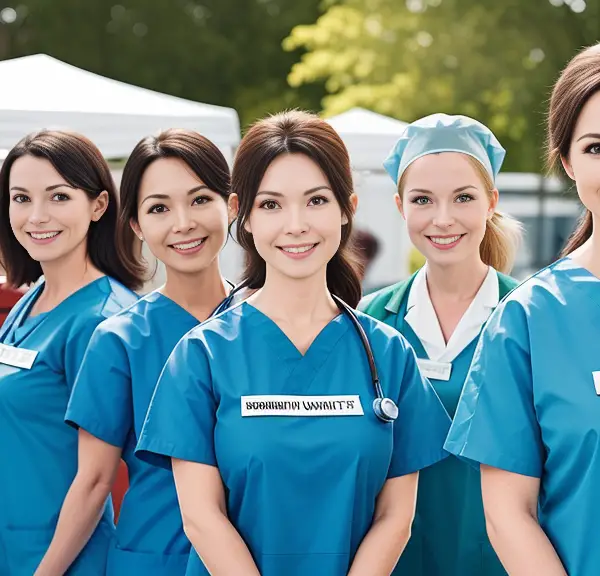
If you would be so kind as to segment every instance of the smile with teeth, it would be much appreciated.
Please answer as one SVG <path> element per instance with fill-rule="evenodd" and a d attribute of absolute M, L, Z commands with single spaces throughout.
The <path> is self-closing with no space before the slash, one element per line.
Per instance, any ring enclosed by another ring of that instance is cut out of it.
<path fill-rule="evenodd" d="M 463 235 L 462 234 L 458 235 L 449 237 L 443 237 L 429 236 L 429 238 L 433 243 L 443 245 L 448 245 L 457 242 Z"/>
<path fill-rule="evenodd" d="M 293 246 L 285 247 L 280 247 L 281 250 L 288 253 L 297 254 L 308 252 L 316 246 L 316 244 L 310 244 L 310 245 L 291 247 Z"/>
<path fill-rule="evenodd" d="M 29 235 L 33 238 L 37 240 L 43 240 L 52 238 L 57 236 L 60 232 L 61 231 L 57 231 L 53 232 L 29 232 Z"/>
<path fill-rule="evenodd" d="M 175 244 L 171 245 L 176 249 L 181 250 L 187 250 L 195 248 L 199 246 L 203 243 L 205 242 L 206 238 L 201 238 L 203 239 L 196 240 L 189 242 L 185 243 Z"/>

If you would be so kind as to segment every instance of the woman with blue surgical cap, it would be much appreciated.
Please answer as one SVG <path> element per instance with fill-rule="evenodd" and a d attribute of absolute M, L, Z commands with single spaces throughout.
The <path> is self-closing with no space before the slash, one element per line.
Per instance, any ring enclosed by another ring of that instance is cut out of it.
<path fill-rule="evenodd" d="M 396 204 L 404 218 L 413 244 L 426 258 L 426 264 L 408 279 L 365 298 L 361 304 L 362 310 L 399 330 L 415 349 L 421 370 L 430 380 L 450 415 L 454 414 L 482 327 L 497 304 L 518 283 L 503 273 L 510 270 L 520 232 L 519 224 L 497 211 L 498 194 L 494 182 L 506 153 L 488 127 L 468 117 L 434 114 L 409 125 L 385 162 L 385 167 L 397 185 Z M 454 456 L 430 467 L 420 473 L 417 508 L 411 539 L 394 573 L 418 576 L 491 576 L 505 574 L 487 539 L 482 502 L 479 471 Z"/>
<path fill-rule="evenodd" d="M 188 575 L 243 576 L 389 576 L 408 539 L 414 512 L 417 471 L 444 458 L 441 446 L 450 421 L 434 391 L 418 370 L 413 351 L 396 331 L 352 309 L 360 299 L 360 282 L 347 250 L 356 203 L 347 151 L 338 134 L 324 121 L 308 113 L 289 112 L 260 121 L 248 131 L 237 152 L 232 177 L 233 205 L 237 207 L 237 240 L 248 252 L 244 283 L 256 291 L 249 299 L 189 332 L 175 348 L 159 380 L 138 445 L 138 456 L 166 467 L 172 464 L 186 532 L 199 556 L 189 563 Z"/>
<path fill-rule="evenodd" d="M 102 323 L 94 332 L 77 378 L 66 416 L 67 422 L 79 429 L 79 450 L 85 457 L 80 460 L 78 471 L 61 512 L 70 523 L 52 545 L 66 558 L 76 555 L 98 520 L 99 505 L 108 495 L 122 457 L 129 471 L 129 487 L 122 504 L 115 537 L 108 553 L 106 576 L 184 576 L 189 558 L 190 544 L 184 533 L 172 473 L 148 465 L 134 457 L 134 450 L 160 371 L 178 340 L 188 331 L 207 318 L 230 290 L 220 273 L 218 257 L 227 237 L 230 176 L 226 160 L 214 144 L 196 132 L 183 130 L 168 130 L 156 136 L 149 136 L 138 143 L 125 165 L 121 185 L 120 235 L 133 244 L 134 231 L 166 269 L 166 282 L 163 287 L 143 297 L 132 306 Z M 132 267 L 144 271 L 144 263 L 138 257 L 130 262 Z"/>
<path fill-rule="evenodd" d="M 86 138 L 77 134 L 58 131 L 44 131 L 24 137 L 9 153 L 0 170 L 0 250 L 9 285 L 16 286 L 35 284 L 15 305 L 0 330 L 0 534 L 0 573 L 4 576 L 60 575 L 79 576 L 104 576 L 107 552 L 114 530 L 112 507 L 105 495 L 97 500 L 97 517 L 76 554 L 64 557 L 59 550 L 49 551 L 53 538 L 60 539 L 69 528 L 70 519 L 59 512 L 77 471 L 77 463 L 90 455 L 77 450 L 77 433 L 64 424 L 65 412 L 83 356 L 93 331 L 101 321 L 133 303 L 138 297 L 130 290 L 140 286 L 141 278 L 129 263 L 133 247 L 115 239 L 118 211 L 116 192 L 109 168 L 98 149 Z"/>
<path fill-rule="evenodd" d="M 600 513 L 600 356 L 597 349 L 600 338 L 600 170 L 600 44 L 577 55 L 561 74 L 551 97 L 548 127 L 550 163 L 561 161 L 568 176 L 575 181 L 580 199 L 588 210 L 565 250 L 564 257 L 524 282 L 495 311 L 482 334 L 447 443 L 447 450 L 481 465 L 483 498 L 490 540 L 510 575 L 597 576 L 600 572 L 600 549 L 597 545 L 597 526 Z"/>

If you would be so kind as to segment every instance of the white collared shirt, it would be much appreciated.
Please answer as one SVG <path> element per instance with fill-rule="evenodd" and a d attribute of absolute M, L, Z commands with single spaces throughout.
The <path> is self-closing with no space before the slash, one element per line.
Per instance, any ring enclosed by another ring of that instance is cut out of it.
<path fill-rule="evenodd" d="M 426 278 L 426 265 L 417 274 L 410 289 L 407 305 L 407 312 L 405 319 L 421 342 L 430 360 L 441 362 L 452 362 L 479 334 L 483 325 L 499 302 L 499 286 L 497 273 L 491 266 L 478 292 L 456 327 L 450 339 L 446 344 L 438 319 L 429 294 Z"/>

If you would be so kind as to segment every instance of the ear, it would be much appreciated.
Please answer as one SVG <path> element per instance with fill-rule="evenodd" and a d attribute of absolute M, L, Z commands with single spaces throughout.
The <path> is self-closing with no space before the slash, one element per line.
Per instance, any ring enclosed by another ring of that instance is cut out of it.
<path fill-rule="evenodd" d="M 143 241 L 143 235 L 140 227 L 138 223 L 135 219 L 131 218 L 129 223 L 132 229 L 138 238 L 142 241 Z"/>
<path fill-rule="evenodd" d="M 239 209 L 239 198 L 237 194 L 233 193 L 229 195 L 227 203 L 228 205 L 228 211 L 229 225 L 238 217 Z"/>
<path fill-rule="evenodd" d="M 491 219 L 496 210 L 498 204 L 499 198 L 499 193 L 497 189 L 493 189 L 491 192 L 491 196 L 490 201 L 488 212 L 488 219 Z"/>
<path fill-rule="evenodd" d="M 356 193 L 352 193 L 349 199 L 350 201 L 351 210 L 353 215 L 356 214 L 359 202 L 358 196 Z M 346 215 L 342 213 L 342 225 L 344 225 L 348 224 L 348 219 Z"/>
<path fill-rule="evenodd" d="M 109 204 L 109 196 L 107 191 L 102 191 L 99 195 L 94 201 L 93 206 L 92 217 L 92 221 L 96 222 L 99 221 L 107 209 Z"/>
<path fill-rule="evenodd" d="M 575 176 L 571 165 L 568 158 L 561 156 L 561 162 L 564 169 L 568 176 L 571 180 L 575 181 Z"/>
<path fill-rule="evenodd" d="M 404 211 L 403 203 L 402 199 L 398 193 L 397 192 L 394 196 L 395 203 L 398 210 L 404 219 L 406 219 L 406 217 Z"/>

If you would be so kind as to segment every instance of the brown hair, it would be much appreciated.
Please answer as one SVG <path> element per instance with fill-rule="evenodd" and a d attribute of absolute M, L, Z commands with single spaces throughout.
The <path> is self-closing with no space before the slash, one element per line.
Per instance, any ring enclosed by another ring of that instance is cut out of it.
<path fill-rule="evenodd" d="M 519 221 L 504 213 L 496 211 L 486 223 L 486 230 L 480 246 L 480 257 L 485 264 L 500 272 L 507 274 L 511 272 L 519 245 L 522 239 L 522 226 Z M 496 188 L 492 178 L 481 162 L 469 155 L 464 155 L 476 171 L 491 198 L 491 192 Z M 401 196 L 405 181 L 406 170 L 399 181 L 398 190 Z"/>
<path fill-rule="evenodd" d="M 600 43 L 582 51 L 571 60 L 561 74 L 554 87 L 550 101 L 548 117 L 547 140 L 547 160 L 550 168 L 555 168 L 559 163 L 560 158 L 568 159 L 574 130 L 581 111 L 591 96 L 600 90 Z M 570 237 L 561 253 L 561 257 L 567 256 L 581 246 L 591 237 L 593 228 L 592 213 L 586 209 L 585 213 L 579 221 L 576 228 Z"/>
<path fill-rule="evenodd" d="M 138 221 L 138 197 L 140 184 L 146 170 L 151 163 L 162 158 L 174 158 L 183 161 L 208 188 L 227 200 L 231 191 L 230 171 L 225 157 L 215 144 L 195 131 L 183 129 L 168 129 L 155 136 L 147 136 L 136 145 L 124 167 L 120 187 L 121 208 L 118 222 L 117 235 L 123 243 L 134 245 L 137 240 L 130 224 L 131 220 Z M 128 265 L 142 276 L 147 273 L 146 265 L 139 251 L 135 254 L 132 250 L 129 255 Z"/>
<path fill-rule="evenodd" d="M 242 140 L 237 152 L 232 173 L 232 191 L 239 196 L 239 209 L 237 227 L 237 240 L 246 252 L 246 265 L 241 281 L 250 288 L 257 289 L 263 286 L 266 278 L 266 264 L 256 250 L 252 236 L 244 227 L 252 209 L 260 184 L 271 162 L 283 154 L 304 154 L 318 165 L 327 178 L 342 212 L 349 222 L 342 226 L 341 242 L 338 250 L 327 266 L 327 284 L 330 291 L 351 306 L 356 307 L 361 297 L 361 283 L 349 243 L 352 231 L 353 210 L 350 199 L 353 192 L 352 176 L 348 152 L 341 138 L 329 124 L 315 115 L 300 111 L 288 111 L 261 120 L 253 125 Z"/>
<path fill-rule="evenodd" d="M 96 199 L 105 190 L 108 194 L 108 206 L 102 217 L 96 222 L 90 222 L 87 238 L 87 251 L 92 264 L 105 274 L 114 278 L 132 290 L 140 287 L 142 282 L 138 272 L 127 265 L 133 246 L 117 242 L 116 231 L 118 212 L 118 202 L 116 188 L 108 166 L 97 147 L 83 135 L 65 131 L 42 131 L 25 136 L 8 154 L 0 171 L 0 252 L 9 284 L 16 287 L 36 282 L 42 274 L 41 264 L 32 258 L 15 237 L 10 225 L 9 212 L 10 197 L 9 192 L 10 173 L 14 162 L 19 158 L 28 155 L 49 161 L 61 176 L 73 187 L 84 191 L 90 200 Z"/>

